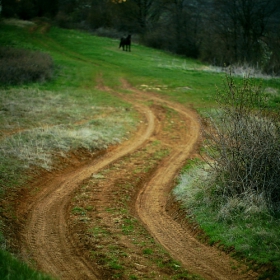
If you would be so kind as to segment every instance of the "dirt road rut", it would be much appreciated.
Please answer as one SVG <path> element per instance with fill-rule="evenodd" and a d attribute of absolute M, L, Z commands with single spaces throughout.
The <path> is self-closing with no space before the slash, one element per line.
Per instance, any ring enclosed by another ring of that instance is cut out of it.
<path fill-rule="evenodd" d="M 134 153 L 151 141 L 166 133 L 162 127 L 160 118 L 155 111 L 145 104 L 149 101 L 174 111 L 178 114 L 179 118 L 186 128 L 179 131 L 176 139 L 171 143 L 165 142 L 171 152 L 161 162 L 140 191 L 135 199 L 134 208 L 136 214 L 153 237 L 170 253 L 172 257 L 178 260 L 190 271 L 200 275 L 206 279 L 256 279 L 256 274 L 244 272 L 244 267 L 240 269 L 232 269 L 235 263 L 230 257 L 214 248 L 199 243 L 193 236 L 170 217 L 166 211 L 166 205 L 174 178 L 187 159 L 191 156 L 198 144 L 199 138 L 199 123 L 196 115 L 192 110 L 180 105 L 166 100 L 154 94 L 141 92 L 130 87 L 127 83 L 123 82 L 124 86 L 133 93 L 123 97 L 135 107 L 142 116 L 143 120 L 133 137 L 119 146 L 95 158 L 85 165 L 79 166 L 74 170 L 66 170 L 62 173 L 47 176 L 36 182 L 39 192 L 30 199 L 21 213 L 26 216 L 26 222 L 22 234 L 22 254 L 28 261 L 33 260 L 38 268 L 60 279 L 103 279 L 102 275 L 96 266 L 92 265 L 92 260 L 84 253 L 84 249 L 77 244 L 73 235 L 69 231 L 69 205 L 73 197 L 74 193 L 85 180 L 127 155 Z M 164 142 L 164 136 L 160 141 Z"/>

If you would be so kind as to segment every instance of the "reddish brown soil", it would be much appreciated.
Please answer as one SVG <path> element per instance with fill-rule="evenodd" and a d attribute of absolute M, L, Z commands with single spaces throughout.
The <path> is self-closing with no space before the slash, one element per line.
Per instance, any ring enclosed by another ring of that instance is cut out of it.
<path fill-rule="evenodd" d="M 31 184 L 33 191 L 18 201 L 17 214 L 23 225 L 20 232 L 21 252 L 24 259 L 38 268 L 60 279 L 175 279 L 191 279 L 185 269 L 206 279 L 257 279 L 257 275 L 225 253 L 215 248 L 201 243 L 193 236 L 192 232 L 171 217 L 166 207 L 174 181 L 179 171 L 189 158 L 194 157 L 200 140 L 200 125 L 196 113 L 191 109 L 167 100 L 153 93 L 147 93 L 135 90 L 124 81 L 122 85 L 132 93 L 121 97 L 132 104 L 139 113 L 142 119 L 136 132 L 129 140 L 116 147 L 112 147 L 103 153 L 95 154 L 81 162 L 73 157 L 74 164 L 58 171 L 46 174 Z M 100 82 L 100 89 L 109 90 Z"/>

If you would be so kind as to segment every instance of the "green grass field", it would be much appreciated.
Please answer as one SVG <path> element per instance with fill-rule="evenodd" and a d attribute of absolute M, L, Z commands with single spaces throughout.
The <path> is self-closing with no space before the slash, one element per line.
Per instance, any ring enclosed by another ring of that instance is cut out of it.
<path fill-rule="evenodd" d="M 200 112 L 209 111 L 215 104 L 216 87 L 222 87 L 224 74 L 209 71 L 209 67 L 198 61 L 176 56 L 136 44 L 132 44 L 132 52 L 124 52 L 118 49 L 118 40 L 93 36 L 86 33 L 73 30 L 63 30 L 52 26 L 47 32 L 39 26 L 33 29 L 28 25 L 17 26 L 0 22 L 0 45 L 44 52 L 50 55 L 53 59 L 55 69 L 52 80 L 42 83 L 33 83 L 14 86 L 0 85 L 0 200 L 10 191 L 26 181 L 25 171 L 34 166 L 44 169 L 51 170 L 54 156 L 66 156 L 69 151 L 81 148 L 92 150 L 103 149 L 109 145 L 118 143 L 127 137 L 127 133 L 133 130 L 137 121 L 137 113 L 130 109 L 130 105 L 124 102 L 115 96 L 97 87 L 100 82 L 117 92 L 128 93 L 122 86 L 122 79 L 128 81 L 133 87 L 143 90 L 152 90 L 183 104 L 191 104 Z M 21 263 L 15 268 L 14 261 L 7 253 L 1 252 L 1 271 L 9 271 L 0 279 L 48 279 L 33 272 L 26 277 L 18 278 L 18 269 L 22 269 Z M 230 237 L 231 243 L 222 232 L 229 230 L 223 225 L 217 224 L 214 218 L 209 228 L 217 225 L 217 230 L 208 230 L 203 220 L 199 218 L 198 220 L 213 241 L 222 240 L 227 245 L 239 245 L 241 239 Z M 278 259 L 279 251 L 279 235 L 273 233 L 274 246 L 269 246 L 269 253 L 264 251 L 265 257 L 259 253 L 254 253 L 251 258 L 261 263 L 273 263 L 280 268 L 279 259 L 275 261 L 272 257 L 274 248 Z M 271 101 L 272 106 L 277 107 L 280 101 L 280 79 L 265 79 L 262 83 Z M 5 239 L 0 237 L 1 245 L 4 249 Z M 279 229 L 279 220 L 274 223 L 275 229 Z M 261 238 L 272 236 L 265 231 Z M 225 240 L 220 239 L 223 235 Z M 249 252 L 246 257 L 250 258 Z M 259 242 L 254 243 L 259 246 Z"/>

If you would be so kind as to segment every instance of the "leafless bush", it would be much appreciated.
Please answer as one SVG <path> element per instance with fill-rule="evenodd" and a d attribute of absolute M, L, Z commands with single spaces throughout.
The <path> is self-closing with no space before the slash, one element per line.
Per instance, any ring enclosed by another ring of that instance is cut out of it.
<path fill-rule="evenodd" d="M 267 101 L 260 86 L 253 84 L 251 79 L 246 76 L 241 84 L 237 84 L 233 79 L 231 75 L 226 77 L 225 89 L 218 90 L 218 109 L 207 118 L 208 127 L 205 131 L 207 150 L 206 148 L 207 159 L 215 177 L 211 193 L 224 198 L 246 197 L 255 200 L 256 204 L 260 201 L 265 201 L 267 208 L 274 211 L 280 211 L 280 187 L 279 183 L 280 161 L 280 133 L 279 112 L 272 112 L 267 109 Z"/>
<path fill-rule="evenodd" d="M 0 50 L 0 84 L 20 84 L 29 82 L 42 81 L 48 80 L 52 77 L 53 69 L 53 62 L 51 57 L 47 54 L 39 52 L 31 51 L 20 49 L 6 48 L 2 47 Z"/>

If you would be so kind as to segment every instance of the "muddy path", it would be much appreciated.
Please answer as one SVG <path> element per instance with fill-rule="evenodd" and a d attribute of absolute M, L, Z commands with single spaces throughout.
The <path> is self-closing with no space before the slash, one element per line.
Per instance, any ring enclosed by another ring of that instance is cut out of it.
<path fill-rule="evenodd" d="M 18 206 L 18 215 L 24 217 L 24 225 L 21 234 L 21 252 L 26 261 L 35 263 L 36 267 L 60 279 L 165 279 L 172 279 L 171 262 L 175 271 L 179 265 L 172 262 L 151 239 L 150 235 L 169 252 L 172 258 L 179 261 L 184 268 L 207 279 L 256 279 L 256 275 L 244 266 L 239 264 L 224 253 L 198 242 L 192 234 L 169 216 L 166 207 L 170 192 L 174 184 L 174 179 L 188 158 L 194 155 L 199 143 L 199 123 L 197 115 L 193 110 L 167 100 L 153 93 L 142 92 L 132 88 L 123 80 L 123 87 L 132 93 L 121 97 L 132 104 L 141 117 L 138 129 L 131 138 L 117 147 L 113 147 L 101 154 L 94 156 L 84 164 L 79 164 L 73 169 L 66 168 L 63 172 L 48 174 L 33 184 L 37 191 Z M 165 259 L 166 267 L 160 267 L 158 259 Z M 99 87 L 104 90 L 111 91 L 100 83 Z M 157 261 L 157 265 L 151 261 L 152 255 Z"/>

